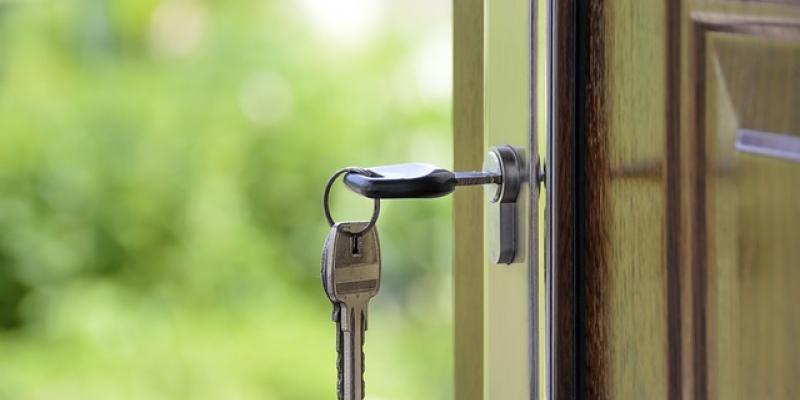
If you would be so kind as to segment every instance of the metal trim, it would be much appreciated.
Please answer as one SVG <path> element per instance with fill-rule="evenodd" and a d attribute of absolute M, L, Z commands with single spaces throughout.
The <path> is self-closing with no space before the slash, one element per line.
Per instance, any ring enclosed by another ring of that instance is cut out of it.
<path fill-rule="evenodd" d="M 738 129 L 736 132 L 736 142 L 735 146 L 736 150 L 741 152 L 796 162 L 800 162 L 800 137 L 790 135 L 782 133 L 767 132 L 747 129 Z"/>
<path fill-rule="evenodd" d="M 555 0 L 546 0 L 546 30 L 547 34 L 546 41 L 547 47 L 545 64 L 547 69 L 545 73 L 546 79 L 546 132 L 547 136 L 546 163 L 549 167 L 545 171 L 546 198 L 545 203 L 545 258 L 544 273 L 545 323 L 544 332 L 545 336 L 544 361 L 544 392 L 545 400 L 555 400 L 556 375 L 555 370 L 554 337 L 556 330 L 554 292 L 555 288 L 554 259 L 555 244 L 553 239 L 556 235 L 557 226 L 553 221 L 557 205 L 557 195 L 554 189 L 556 161 L 555 157 L 556 151 L 555 122 L 556 114 L 554 92 L 554 84 L 557 78 L 555 63 L 556 57 L 555 50 L 557 27 Z"/>

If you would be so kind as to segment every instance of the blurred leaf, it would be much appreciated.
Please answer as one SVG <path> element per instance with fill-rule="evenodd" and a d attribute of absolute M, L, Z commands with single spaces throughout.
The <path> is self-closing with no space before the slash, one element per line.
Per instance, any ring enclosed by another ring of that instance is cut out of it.
<path fill-rule="evenodd" d="M 327 229 L 320 208 L 321 187 L 332 171 L 346 165 L 370 165 L 409 161 L 449 164 L 449 105 L 445 99 L 425 99 L 413 66 L 428 37 L 448 26 L 445 17 L 450 2 L 418 5 L 377 1 L 366 7 L 357 0 L 336 4 L 337 15 L 322 14 L 314 1 L 211 2 L 196 0 L 25 0 L 0 3 L 0 384 L 0 399 L 215 399 L 226 398 L 303 399 L 332 397 L 336 382 L 333 322 L 319 280 L 320 247 Z M 384 252 L 383 290 L 371 308 L 367 380 L 371 399 L 451 398 L 451 360 L 450 249 L 450 202 L 438 200 L 386 204 L 380 223 Z M 370 203 L 337 186 L 332 202 L 337 218 L 366 218 Z M 362 40 L 319 28 L 334 21 L 334 29 L 361 28 Z M 363 18 L 341 26 L 342 18 Z M 402 23 L 389 16 L 408 16 Z"/>

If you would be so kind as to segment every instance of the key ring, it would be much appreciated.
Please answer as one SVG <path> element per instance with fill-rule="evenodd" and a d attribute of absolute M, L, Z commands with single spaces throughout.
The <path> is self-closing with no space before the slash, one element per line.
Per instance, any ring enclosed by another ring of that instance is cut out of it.
<path fill-rule="evenodd" d="M 326 184 L 323 195 L 323 210 L 326 218 L 330 226 L 332 226 L 336 223 L 333 218 L 329 206 L 329 197 L 332 186 L 339 176 L 345 173 L 354 173 L 366 175 L 370 175 L 370 172 L 364 169 L 355 167 L 346 167 L 335 172 L 329 179 Z M 380 212 L 380 199 L 375 197 L 373 212 L 371 218 L 365 227 L 359 231 L 351 233 L 355 236 L 360 236 L 374 227 L 378 219 Z"/>

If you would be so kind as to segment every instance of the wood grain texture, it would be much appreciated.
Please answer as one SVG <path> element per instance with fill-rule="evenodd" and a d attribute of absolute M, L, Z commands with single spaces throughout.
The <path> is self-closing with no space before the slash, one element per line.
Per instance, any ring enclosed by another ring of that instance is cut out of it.
<path fill-rule="evenodd" d="M 454 392 L 457 399 L 473 400 L 483 399 L 484 368 L 483 363 L 484 348 L 483 291 L 483 194 L 480 188 L 463 188 L 454 194 L 454 307 L 455 351 Z M 453 110 L 454 170 L 480 170 L 484 154 L 483 133 L 483 121 L 484 99 L 483 86 L 484 2 L 480 0 L 461 0 L 453 2 L 453 50 L 454 54 L 453 71 Z"/>
<path fill-rule="evenodd" d="M 576 114 L 576 238 L 577 248 L 576 273 L 578 306 L 584 317 L 577 322 L 578 355 L 578 391 L 588 398 L 597 399 L 610 398 L 608 367 L 611 361 L 608 344 L 610 331 L 609 300 L 604 294 L 610 283 L 608 234 L 609 222 L 608 187 L 610 180 L 608 130 L 606 55 L 606 10 L 602 2 L 578 2 L 576 32 L 578 39 L 576 85 L 577 89 L 576 100 L 578 110 Z"/>
<path fill-rule="evenodd" d="M 550 254 L 548 284 L 551 291 L 549 308 L 550 320 L 553 325 L 550 347 L 553 397 L 559 399 L 575 399 L 577 394 L 576 343 L 576 323 L 579 318 L 576 305 L 575 254 L 575 129 L 575 33 L 574 4 L 570 1 L 554 1 L 553 20 L 556 26 L 554 32 L 553 89 L 553 135 L 550 139 L 550 150 L 548 155 L 549 179 L 549 219 L 547 223 L 551 226 L 548 237 Z"/>
<path fill-rule="evenodd" d="M 684 257 L 683 245 L 685 212 L 682 206 L 684 198 L 681 180 L 683 175 L 681 129 L 681 92 L 682 88 L 681 71 L 684 58 L 681 49 L 681 23 L 683 16 L 682 1 L 667 1 L 665 13 L 665 61 L 668 65 L 665 69 L 665 133 L 664 138 L 666 167 L 663 172 L 666 186 L 665 219 L 665 261 L 667 313 L 666 317 L 668 346 L 667 347 L 667 395 L 669 399 L 682 398 L 684 391 L 684 356 L 682 335 L 684 308 L 681 283 L 681 267 Z"/>
<path fill-rule="evenodd" d="M 795 305 L 800 303 L 800 275 L 797 271 L 800 236 L 796 228 L 800 223 L 800 165 L 735 152 L 736 129 L 743 128 L 800 135 L 800 9 L 796 7 L 754 4 L 737 4 L 718 7 L 698 2 L 689 19 L 690 42 L 686 45 L 691 61 L 688 77 L 690 91 L 688 95 L 691 119 L 685 132 L 689 153 L 691 202 L 689 206 L 689 227 L 696 237 L 688 245 L 691 286 L 687 301 L 692 302 L 693 382 L 691 392 L 694 398 L 748 399 L 753 398 L 787 399 L 800 397 L 800 351 L 796 342 L 800 329 L 800 314 Z"/>
<path fill-rule="evenodd" d="M 736 129 L 752 129 L 800 136 L 800 7 L 778 3 L 748 2 L 661 1 L 655 8 L 652 2 L 582 0 L 560 6 L 556 90 L 555 168 L 551 185 L 557 192 L 554 241 L 556 338 L 554 342 L 556 383 L 558 398 L 626 399 L 793 398 L 800 397 L 800 311 L 795 306 L 800 303 L 800 231 L 800 165 L 735 152 Z"/>
<path fill-rule="evenodd" d="M 577 92 L 578 106 L 581 110 L 577 124 L 578 184 L 576 188 L 577 214 L 578 280 L 582 294 L 583 328 L 578 337 L 580 351 L 584 357 L 580 395 L 593 399 L 669 398 L 669 355 L 666 246 L 667 195 L 666 176 L 662 167 L 667 162 L 666 139 L 667 114 L 666 90 L 668 45 L 665 39 L 667 7 L 665 3 L 618 1 L 580 1 L 585 20 L 579 23 L 585 30 L 578 30 L 579 60 Z M 635 171 L 644 165 L 662 173 L 648 175 L 648 180 L 634 174 L 615 174 L 614 171 Z"/>
<path fill-rule="evenodd" d="M 800 136 L 800 12 L 796 6 L 759 2 L 664 1 L 661 8 L 639 2 L 607 0 L 559 3 L 557 11 L 556 108 L 555 164 L 551 183 L 557 193 L 554 217 L 554 305 L 557 337 L 554 341 L 556 391 L 559 398 L 797 398 L 800 394 L 800 310 L 800 271 L 800 232 L 800 165 L 735 153 L 735 132 L 739 127 Z"/>

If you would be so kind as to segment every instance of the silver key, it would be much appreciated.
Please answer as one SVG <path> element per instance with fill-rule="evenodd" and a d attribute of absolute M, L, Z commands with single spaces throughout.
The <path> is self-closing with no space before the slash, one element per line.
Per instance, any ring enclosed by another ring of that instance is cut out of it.
<path fill-rule="evenodd" d="M 339 302 L 334 299 L 328 289 L 327 274 L 329 262 L 328 260 L 329 248 L 332 239 L 336 234 L 336 230 L 332 229 L 325 242 L 323 248 L 321 268 L 321 280 L 325 291 L 333 305 L 332 315 L 331 318 L 336 324 L 335 328 L 337 359 L 337 400 L 343 400 L 343 368 L 344 364 L 343 353 L 343 343 L 340 314 L 341 307 Z"/>
<path fill-rule="evenodd" d="M 357 232 L 365 226 L 367 222 L 340 222 L 332 227 L 324 247 L 322 265 L 323 284 L 329 299 L 334 303 L 334 319 L 339 327 L 340 342 L 339 349 L 343 355 L 340 365 L 340 373 L 339 398 L 345 400 L 360 400 L 364 398 L 364 387 L 363 376 L 364 360 L 363 351 L 364 333 L 367 328 L 368 303 L 378 292 L 380 285 L 380 251 L 377 230 L 373 228 L 359 236 L 354 236 L 351 232 Z"/>

